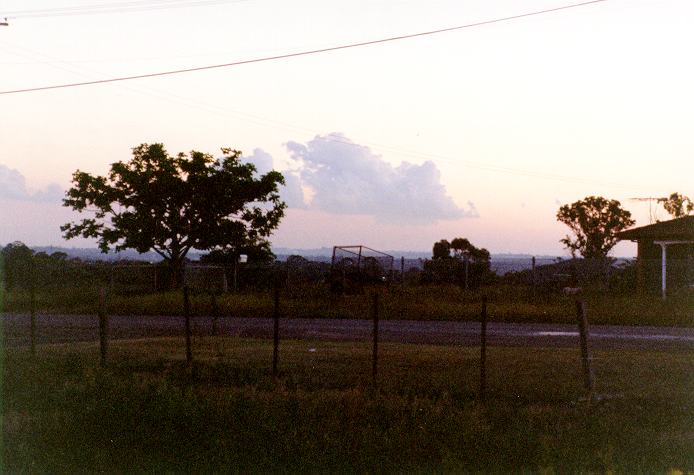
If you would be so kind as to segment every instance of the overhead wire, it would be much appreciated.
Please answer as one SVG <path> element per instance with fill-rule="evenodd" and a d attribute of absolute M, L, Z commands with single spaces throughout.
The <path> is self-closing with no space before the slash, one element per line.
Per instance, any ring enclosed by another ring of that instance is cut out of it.
<path fill-rule="evenodd" d="M 408 157 L 439 162 L 443 161 L 458 166 L 519 176 L 524 176 L 562 182 L 607 186 L 633 190 L 643 191 L 644 188 L 622 183 L 611 183 L 585 178 L 507 167 L 498 166 L 476 161 L 460 159 L 439 155 L 399 149 L 385 145 L 369 142 L 355 143 L 350 140 L 334 134 L 321 135 L 313 129 L 268 118 L 206 103 L 198 99 L 189 98 L 164 91 L 143 87 L 134 88 L 122 86 L 127 90 L 159 99 L 210 112 L 223 117 L 230 117 L 230 114 L 256 125 L 282 128 L 301 132 L 314 134 L 314 140 L 330 142 L 356 147 L 367 147 L 386 152 Z M 26 48 L 14 45 L 15 48 L 24 50 L 31 55 L 23 55 L 33 60 L 38 54 L 48 60 L 41 62 L 71 73 L 85 76 L 79 70 L 55 65 L 57 60 L 48 55 L 30 50 Z M 89 73 L 96 74 L 96 70 Z M 595 1 L 587 3 L 598 3 Z"/>
<path fill-rule="evenodd" d="M 4 91 L 0 91 L 0 95 L 25 93 L 48 90 L 118 82 L 165 76 L 245 65 L 250 64 L 273 61 L 338 51 L 375 45 L 433 35 L 509 21 L 596 4 L 605 2 L 608 0 L 591 0 L 587 1 L 519 14 L 439 29 L 372 40 L 316 49 L 255 58 L 220 64 L 202 66 L 173 70 L 80 82 L 43 86 Z"/>
<path fill-rule="evenodd" d="M 11 19 L 43 18 L 116 13 L 125 13 L 167 9 L 217 5 L 229 3 L 243 3 L 251 0 L 147 0 L 145 1 L 131 1 L 89 5 L 80 6 L 60 7 L 41 9 L 18 10 L 1 12 L 3 17 L 7 17 Z"/>

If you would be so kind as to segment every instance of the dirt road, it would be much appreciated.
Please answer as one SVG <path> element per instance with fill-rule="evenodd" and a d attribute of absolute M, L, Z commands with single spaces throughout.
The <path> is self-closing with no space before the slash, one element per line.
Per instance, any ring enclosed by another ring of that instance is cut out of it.
<path fill-rule="evenodd" d="M 593 348 L 672 349 L 694 350 L 694 328 L 599 326 L 592 326 L 590 330 L 590 341 Z M 480 324 L 475 322 L 385 320 L 380 322 L 379 333 L 381 341 L 475 346 L 479 344 Z M 488 327 L 488 344 L 493 346 L 576 347 L 578 339 L 577 326 L 552 324 L 522 324 L 489 322 Z M 341 341 L 358 341 L 371 339 L 373 325 L 369 320 L 327 319 L 284 319 L 280 326 L 281 338 Z M 39 344 L 98 340 L 98 324 L 95 316 L 81 315 L 38 315 L 37 320 L 37 339 Z M 110 316 L 110 338 L 119 339 L 183 335 L 184 321 L 183 317 L 160 316 Z M 272 338 L 272 320 L 259 318 L 219 318 L 219 334 L 247 337 Z M 29 316 L 25 314 L 1 314 L 5 347 L 29 345 Z M 192 326 L 195 335 L 211 335 L 212 322 L 210 317 L 193 317 Z"/>

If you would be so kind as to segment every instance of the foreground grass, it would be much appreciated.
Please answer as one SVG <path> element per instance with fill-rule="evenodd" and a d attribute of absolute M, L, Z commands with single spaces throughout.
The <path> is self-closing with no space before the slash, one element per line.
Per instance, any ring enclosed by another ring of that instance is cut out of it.
<path fill-rule="evenodd" d="M 456 286 L 440 285 L 382 289 L 382 319 L 438 320 L 478 320 L 482 296 L 488 296 L 491 319 L 495 321 L 516 322 L 575 323 L 575 298 L 555 293 L 543 293 L 527 287 L 498 285 L 472 291 L 466 291 Z M 659 296 L 592 292 L 581 296 L 586 302 L 592 324 L 672 326 L 694 326 L 694 292 L 684 290 L 664 301 Z M 322 286 L 285 288 L 282 293 L 282 313 L 287 318 L 370 318 L 370 289 L 361 295 L 333 296 Z M 108 310 L 111 314 L 126 315 L 182 315 L 183 307 L 181 291 L 138 295 L 108 295 Z M 37 307 L 41 312 L 60 313 L 93 314 L 97 312 L 98 294 L 97 288 L 80 288 L 56 291 L 42 291 L 37 294 Z M 235 294 L 226 294 L 217 298 L 218 307 L 223 315 L 245 317 L 270 316 L 272 309 L 272 297 L 269 291 Z M 5 312 L 26 312 L 29 308 L 29 296 L 27 292 L 17 291 L 6 294 Z M 209 315 L 212 310 L 211 295 L 193 291 L 192 298 L 193 312 L 199 315 Z"/>
<path fill-rule="evenodd" d="M 280 378 L 269 377 L 271 342 L 230 338 L 198 338 L 194 341 L 195 363 L 191 369 L 185 366 L 182 340 L 169 338 L 112 342 L 109 368 L 98 369 L 98 348 L 92 344 L 41 346 L 34 361 L 25 349 L 5 350 L 2 397 L 4 471 L 9 472 L 242 472 L 275 471 L 299 472 L 486 471 L 617 471 L 627 473 L 694 469 L 694 361 L 692 352 L 598 352 L 595 356 L 597 391 L 605 399 L 588 407 L 580 398 L 582 394 L 578 351 L 565 349 L 490 348 L 487 403 L 476 402 L 478 349 L 440 346 L 382 344 L 378 385 L 370 384 L 370 350 L 367 344 L 296 341 L 281 342 Z"/>

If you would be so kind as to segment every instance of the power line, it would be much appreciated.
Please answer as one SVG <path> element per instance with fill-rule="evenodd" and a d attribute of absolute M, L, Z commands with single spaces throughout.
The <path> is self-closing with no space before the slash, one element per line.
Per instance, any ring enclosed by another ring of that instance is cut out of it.
<path fill-rule="evenodd" d="M 469 160 L 448 156 L 410 150 L 404 150 L 391 146 L 373 142 L 368 142 L 355 143 L 348 138 L 333 134 L 322 135 L 315 129 L 228 108 L 206 103 L 198 99 L 192 99 L 158 89 L 156 90 L 143 86 L 132 87 L 120 84 L 119 86 L 129 91 L 149 96 L 161 100 L 203 110 L 227 118 L 234 116 L 241 119 L 246 123 L 252 123 L 259 126 L 283 129 L 314 134 L 314 139 L 358 148 L 363 147 L 404 157 L 408 157 L 420 160 L 428 160 L 438 163 L 445 162 L 453 166 L 499 173 L 514 176 L 523 176 L 551 181 L 599 186 L 607 186 L 634 191 L 645 192 L 646 188 L 638 185 L 623 183 L 603 181 L 585 177 L 563 175 L 551 172 L 501 166 L 479 161 Z M 42 57 L 48 60 L 56 60 L 52 56 L 17 45 L 6 44 L 3 46 L 11 46 L 25 53 L 17 52 L 12 53 L 32 58 Z M 53 67 L 79 75 L 84 73 L 99 74 L 94 70 L 68 68 L 46 62 Z M 652 191 L 652 187 L 647 190 Z"/>
<path fill-rule="evenodd" d="M 609 182 L 582 177 L 570 176 L 547 172 L 500 166 L 492 164 L 440 155 L 400 149 L 385 145 L 372 142 L 355 143 L 348 139 L 332 134 L 322 135 L 313 129 L 231 109 L 210 104 L 158 90 L 152 90 L 139 88 L 135 89 L 125 86 L 121 86 L 130 91 L 175 103 L 208 111 L 228 118 L 231 114 L 248 122 L 258 125 L 310 133 L 315 135 L 314 140 L 337 143 L 354 147 L 367 147 L 401 156 L 409 157 L 421 160 L 430 160 L 436 162 L 446 162 L 455 166 L 501 173 L 508 175 L 525 176 L 547 180 L 581 184 L 609 186 L 618 188 L 643 191 L 644 188 L 632 184 Z M 40 55 L 48 59 L 45 63 L 57 62 L 54 57 L 16 45 L 14 47 L 25 51 L 35 57 Z M 60 69 L 77 74 L 83 74 L 74 69 L 51 65 Z M 99 71 L 89 71 L 94 74 Z"/>
<path fill-rule="evenodd" d="M 438 34 L 524 18 L 605 2 L 606 0 L 591 0 L 584 2 L 504 17 L 451 27 L 379 39 L 324 48 L 256 58 L 228 63 L 196 67 L 137 75 L 63 84 L 4 91 L 0 91 L 0 95 L 9 94 L 14 94 L 47 90 L 116 82 L 164 76 L 250 64 L 292 58 L 355 48 Z"/>
<path fill-rule="evenodd" d="M 241 3 L 251 0 L 147 0 L 143 1 L 132 1 L 79 6 L 61 7 L 42 9 L 6 11 L 2 14 L 12 19 L 23 18 L 41 18 L 69 16 L 114 13 L 124 13 L 177 8 L 217 5 L 228 3 Z"/>

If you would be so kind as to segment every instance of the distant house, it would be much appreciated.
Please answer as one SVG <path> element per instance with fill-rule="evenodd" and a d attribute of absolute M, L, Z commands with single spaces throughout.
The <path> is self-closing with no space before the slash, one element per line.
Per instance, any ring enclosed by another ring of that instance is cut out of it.
<path fill-rule="evenodd" d="M 694 216 L 684 217 L 631 229 L 618 233 L 617 237 L 621 240 L 627 240 L 636 241 L 638 246 L 637 257 L 637 284 L 640 291 L 659 289 L 664 299 L 668 289 L 694 286 Z"/>

